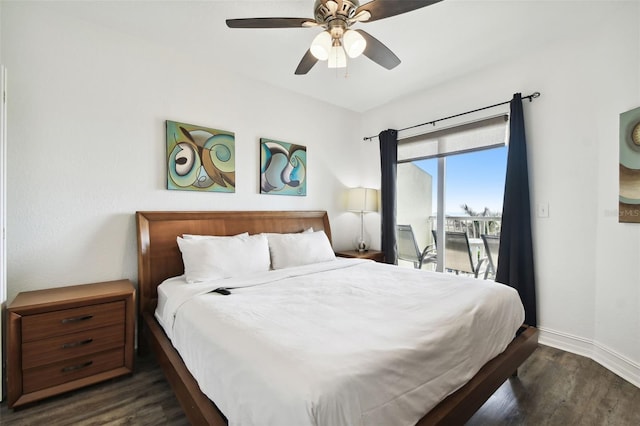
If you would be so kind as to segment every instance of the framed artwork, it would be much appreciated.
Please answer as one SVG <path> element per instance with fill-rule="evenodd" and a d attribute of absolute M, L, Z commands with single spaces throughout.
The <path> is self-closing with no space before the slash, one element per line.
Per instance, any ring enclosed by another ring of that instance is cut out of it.
<path fill-rule="evenodd" d="M 620 114 L 620 145 L 619 178 L 619 222 L 623 222 L 640 223 L 640 107 Z"/>
<path fill-rule="evenodd" d="M 208 192 L 224 192 L 231 193 L 235 192 L 235 137 L 233 132 L 166 120 L 167 167 L 167 190 L 182 190 Z"/>
<path fill-rule="evenodd" d="M 307 154 L 305 146 L 261 138 L 260 141 L 260 192 L 264 194 L 306 196 L 307 180 Z"/>

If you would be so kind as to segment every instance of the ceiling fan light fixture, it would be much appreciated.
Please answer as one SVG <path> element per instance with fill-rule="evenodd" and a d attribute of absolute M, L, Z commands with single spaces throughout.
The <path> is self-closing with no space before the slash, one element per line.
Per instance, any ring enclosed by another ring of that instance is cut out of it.
<path fill-rule="evenodd" d="M 370 0 L 361 6 L 359 0 L 314 0 L 314 18 L 274 17 L 226 19 L 226 23 L 229 28 L 298 28 L 321 27 L 325 30 L 316 36 L 295 70 L 295 75 L 305 75 L 319 61 L 329 60 L 329 68 L 341 68 L 347 66 L 347 56 L 355 58 L 363 54 L 377 64 L 389 70 L 400 64 L 400 59 L 386 46 L 367 32 L 359 29 L 354 31 L 348 29 L 355 23 L 376 21 L 413 11 L 443 1 L 441 0 Z"/>
<path fill-rule="evenodd" d="M 316 59 L 324 61 L 328 59 L 329 55 L 332 45 L 332 38 L 328 31 L 323 31 L 314 38 L 311 45 L 310 50 L 313 55 Z"/>
<path fill-rule="evenodd" d="M 362 10 L 356 14 L 352 19 L 354 21 L 360 22 L 364 22 L 368 21 L 371 17 L 371 13 L 366 10 Z"/>
<path fill-rule="evenodd" d="M 358 32 L 353 30 L 347 30 L 344 34 L 343 39 L 344 49 L 347 55 L 351 58 L 355 58 L 361 55 L 364 51 L 366 47 L 366 41 L 362 35 Z"/>
<path fill-rule="evenodd" d="M 345 51 L 343 47 L 339 43 L 335 43 L 331 48 L 328 59 L 328 68 L 345 68 L 347 61 Z"/>

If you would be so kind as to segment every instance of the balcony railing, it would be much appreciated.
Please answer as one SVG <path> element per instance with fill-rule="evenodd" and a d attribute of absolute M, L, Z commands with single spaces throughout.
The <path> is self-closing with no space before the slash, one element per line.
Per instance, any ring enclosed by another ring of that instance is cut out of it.
<path fill-rule="evenodd" d="M 466 232 L 469 238 L 481 238 L 481 234 L 494 235 L 499 235 L 501 228 L 501 216 L 445 216 L 445 231 L 451 231 Z M 431 216 L 428 218 L 430 230 L 437 230 L 437 216 Z"/>

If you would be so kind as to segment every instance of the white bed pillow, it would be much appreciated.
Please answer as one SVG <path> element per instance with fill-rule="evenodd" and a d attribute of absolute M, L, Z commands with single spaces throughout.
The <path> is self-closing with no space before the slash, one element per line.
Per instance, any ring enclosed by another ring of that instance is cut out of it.
<path fill-rule="evenodd" d="M 182 255 L 185 272 L 185 279 L 189 283 L 236 277 L 253 273 L 269 271 L 270 265 L 270 259 L 267 238 L 259 234 L 250 236 L 188 239 L 177 237 L 177 242 Z"/>
<path fill-rule="evenodd" d="M 316 232 L 306 232 L 291 234 L 267 234 L 267 236 L 271 258 L 271 266 L 273 270 L 333 260 L 336 258 L 330 242 L 324 231 L 318 231 Z"/>
<path fill-rule="evenodd" d="M 262 233 L 262 235 L 264 235 L 268 237 L 274 235 L 293 235 L 303 233 L 311 233 L 315 232 L 312 226 L 308 228 L 298 232 L 288 233 L 265 232 Z"/>
<path fill-rule="evenodd" d="M 248 237 L 249 235 L 247 231 L 243 233 L 231 236 L 223 236 L 205 235 L 187 234 L 183 234 L 182 237 L 184 239 L 210 239 L 231 238 L 239 238 Z"/>

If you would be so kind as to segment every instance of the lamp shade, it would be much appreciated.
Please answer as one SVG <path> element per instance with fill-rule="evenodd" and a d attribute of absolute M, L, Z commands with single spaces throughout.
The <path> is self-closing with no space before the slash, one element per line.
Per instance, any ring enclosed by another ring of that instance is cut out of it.
<path fill-rule="evenodd" d="M 357 188 L 350 188 L 348 195 L 348 206 L 347 210 L 357 212 L 374 212 L 378 210 L 378 192 L 376 189 L 359 187 Z"/>
<path fill-rule="evenodd" d="M 315 37 L 311 45 L 310 50 L 314 57 L 315 57 L 319 60 L 327 60 L 329 57 L 329 53 L 331 49 L 332 45 L 332 37 L 328 31 L 323 31 Z"/>
<path fill-rule="evenodd" d="M 366 47 L 366 41 L 362 35 L 356 31 L 352 30 L 348 30 L 344 33 L 343 40 L 344 48 L 347 54 L 351 58 L 355 58 L 362 54 Z"/>
<path fill-rule="evenodd" d="M 346 56 L 344 48 L 338 43 L 334 43 L 329 52 L 328 61 L 328 68 L 346 68 Z"/>

